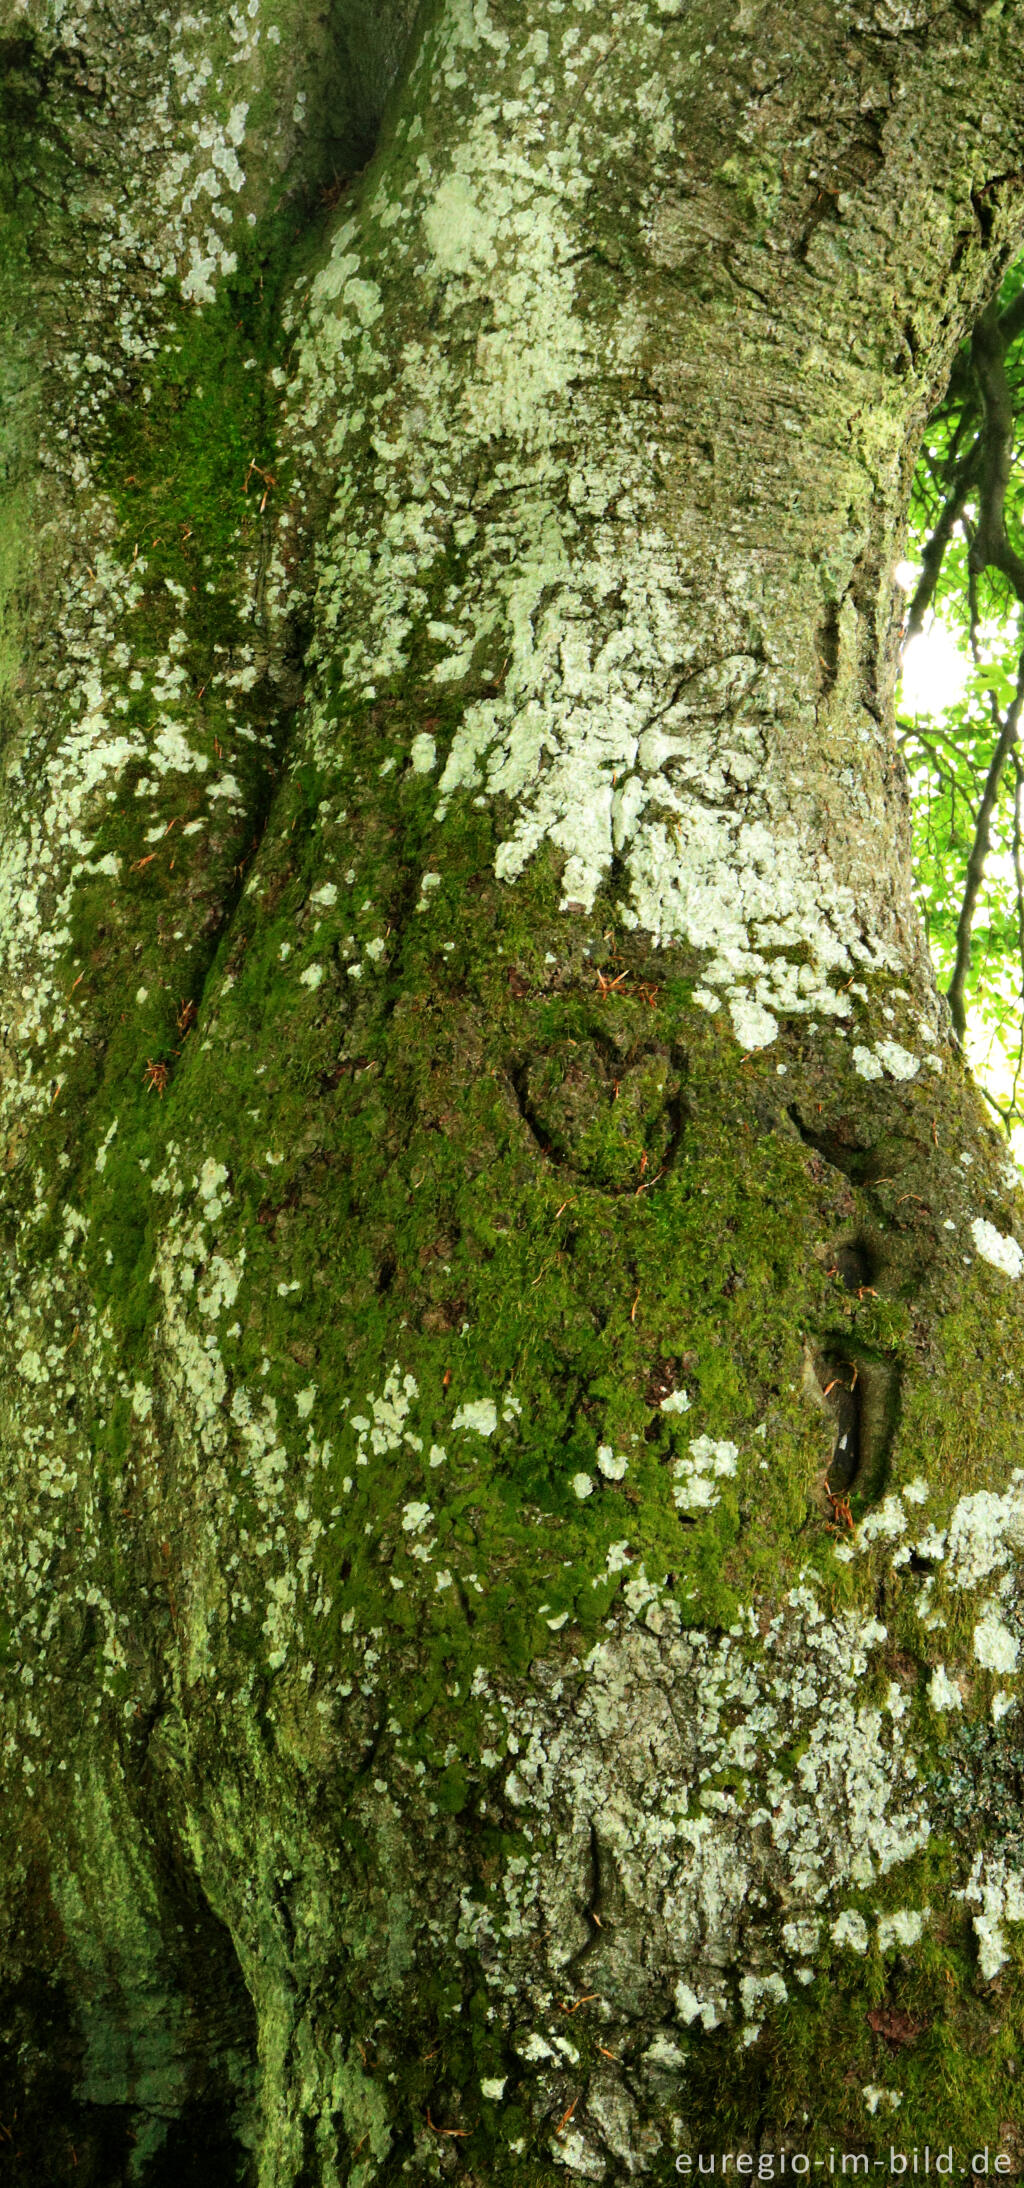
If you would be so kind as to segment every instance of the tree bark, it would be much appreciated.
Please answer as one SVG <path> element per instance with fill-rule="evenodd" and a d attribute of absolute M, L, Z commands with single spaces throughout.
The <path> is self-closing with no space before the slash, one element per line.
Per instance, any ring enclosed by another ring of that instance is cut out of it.
<path fill-rule="evenodd" d="M 892 579 L 917 433 L 1024 230 L 1021 7 L 741 4 L 729 24 L 709 0 L 445 0 L 425 11 L 263 0 L 218 16 L 0 0 L 3 153 L 2 948 L 4 1738 L 3 2123 L 29 2179 L 319 2188 L 447 2177 L 483 2184 L 678 2177 L 676 2156 L 936 2149 L 1023 2159 L 1019 1795 L 1021 1219 L 1005 1149 L 986 1126 L 935 989 L 912 901 L 904 783 L 890 733 L 897 625 Z"/>

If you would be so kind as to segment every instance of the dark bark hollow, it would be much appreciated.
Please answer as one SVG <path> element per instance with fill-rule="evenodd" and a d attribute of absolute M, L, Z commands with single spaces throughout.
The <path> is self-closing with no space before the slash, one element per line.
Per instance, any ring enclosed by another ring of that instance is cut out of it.
<path fill-rule="evenodd" d="M 1021 232 L 1020 9 L 716 8 L 665 1 L 427 10 L 365 173 L 409 15 L 295 5 L 215 19 L 0 7 L 5 142 L 1 692 L 6 737 L 0 887 L 3 985 L 5 1919 L 0 2053 L 32 2178 L 289 2184 L 676 2179 L 676 2154 L 956 2147 L 1022 2158 L 1015 2085 L 1021 2032 L 1018 1657 L 1020 1271 L 1014 1184 L 947 1032 L 912 910 L 902 780 L 890 737 L 896 553 L 915 435 Z"/>

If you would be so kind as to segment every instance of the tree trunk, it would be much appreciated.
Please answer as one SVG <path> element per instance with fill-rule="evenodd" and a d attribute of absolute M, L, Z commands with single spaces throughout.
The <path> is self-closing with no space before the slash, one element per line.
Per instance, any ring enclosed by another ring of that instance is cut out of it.
<path fill-rule="evenodd" d="M 257 0 L 223 18 L 77 0 L 0 0 L 4 503 L 0 511 L 4 1234 L 3 2127 L 15 2179 L 326 2188 L 445 2177 L 518 2188 L 562 2179 L 670 2181 L 711 2153 L 865 2154 L 996 2151 L 1023 2172 L 1019 1641 L 1021 1270 L 1015 1185 L 938 1003 L 910 891 L 905 788 L 890 733 L 898 615 L 892 578 L 916 437 L 968 329 L 1024 233 L 1021 7 L 740 3 L 730 23 L 710 0 L 442 0 L 432 9 Z"/>

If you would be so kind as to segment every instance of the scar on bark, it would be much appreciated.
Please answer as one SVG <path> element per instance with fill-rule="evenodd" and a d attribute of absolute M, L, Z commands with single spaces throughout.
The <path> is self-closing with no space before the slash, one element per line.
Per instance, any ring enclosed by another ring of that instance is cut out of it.
<path fill-rule="evenodd" d="M 675 1163 L 689 1114 L 683 1087 L 687 1062 L 678 1047 L 641 1039 L 614 1041 L 593 1031 L 577 1040 L 565 1038 L 514 1061 L 508 1071 L 509 1087 L 520 1116 L 541 1156 L 554 1167 L 563 1167 L 584 1182 L 612 1196 L 653 1192 Z"/>
<path fill-rule="evenodd" d="M 827 1478 L 830 1490 L 845 1498 L 853 1491 L 867 1504 L 875 1504 L 887 1487 L 892 1447 L 899 1419 L 902 1377 L 896 1361 L 844 1332 L 826 1333 L 813 1355 L 813 1371 L 819 1400 L 834 1422 L 834 1440 Z"/>
<path fill-rule="evenodd" d="M 591 1954 L 602 1938 L 605 1926 L 603 1910 L 606 1903 L 605 1878 L 604 1874 L 606 1859 L 602 1851 L 595 1824 L 592 1817 L 589 1821 L 589 1877 L 587 1887 L 587 1899 L 582 1911 L 590 1932 L 584 1942 L 572 1956 L 570 1965 L 574 1967 Z"/>
<path fill-rule="evenodd" d="M 835 1418 L 835 1439 L 827 1477 L 830 1489 L 845 1497 L 853 1490 L 868 1504 L 879 1500 L 888 1481 L 891 1452 L 900 1413 L 902 1377 L 898 1364 L 889 1355 L 867 1345 L 847 1331 L 823 1333 L 812 1360 L 816 1396 Z M 786 1112 L 802 1141 L 855 1186 L 866 1188 L 883 1176 L 883 1152 L 841 1132 L 813 1128 L 806 1123 L 796 1103 Z M 878 1253 L 862 1228 L 839 1242 L 832 1251 L 833 1272 L 849 1295 L 876 1291 L 879 1277 Z"/>
<path fill-rule="evenodd" d="M 840 637 L 839 604 L 833 601 L 827 604 L 824 615 L 818 627 L 816 639 L 816 650 L 819 667 L 819 696 L 824 699 L 830 696 L 835 687 L 838 676 Z"/>
<path fill-rule="evenodd" d="M 802 1141 L 856 1186 L 869 1186 L 884 1175 L 884 1152 L 847 1134 L 842 1123 L 833 1131 L 808 1124 L 797 1104 L 788 1105 L 787 1114 Z"/>

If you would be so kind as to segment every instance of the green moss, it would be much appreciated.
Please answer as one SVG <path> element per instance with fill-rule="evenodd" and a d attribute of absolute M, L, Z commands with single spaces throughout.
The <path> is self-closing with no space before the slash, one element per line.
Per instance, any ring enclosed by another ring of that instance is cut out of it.
<path fill-rule="evenodd" d="M 297 783 L 263 844 L 259 893 L 274 913 L 244 952 L 233 935 L 234 987 L 220 998 L 214 1047 L 191 1046 L 171 1096 L 178 1131 L 189 1114 L 229 1168 L 247 1243 L 247 1311 L 235 1358 L 244 1376 L 269 1349 L 281 1388 L 300 1387 L 307 1367 L 288 1372 L 290 1304 L 273 1305 L 277 1284 L 296 1270 L 302 1299 L 319 1292 L 340 1307 L 318 1330 L 314 1376 L 319 1390 L 351 1394 L 353 1411 L 379 1382 L 395 1317 L 415 1304 L 396 1353 L 419 1387 L 415 1432 L 450 1449 L 445 1471 L 425 1478 L 422 1456 L 409 1452 L 388 1476 L 386 1510 L 366 1474 L 330 1529 L 326 1581 L 340 1611 L 401 1630 L 410 1612 L 405 1590 L 390 1601 L 383 1572 L 416 1579 L 394 1539 L 394 1510 L 424 1492 L 438 1504 L 437 1560 L 452 1564 L 471 1623 L 428 1597 L 422 1616 L 450 1659 L 526 1660 L 564 1610 L 589 1629 L 640 1558 L 654 1578 L 670 1574 L 687 1621 L 728 1625 L 744 1592 L 779 1579 L 779 1557 L 831 1556 L 816 1485 L 829 1443 L 799 1392 L 809 1297 L 792 1253 L 793 1228 L 806 1225 L 808 1268 L 818 1213 L 799 1142 L 777 1134 L 761 1140 L 748 1174 L 735 1166 L 733 1057 L 712 1028 L 688 1029 L 687 1056 L 668 1068 L 664 969 L 654 998 L 601 993 L 595 970 L 561 962 L 554 972 L 517 951 L 519 923 L 541 915 L 547 883 L 532 908 L 480 881 L 479 823 L 446 861 L 446 895 L 402 927 L 399 950 L 350 1002 L 338 946 L 371 896 L 362 931 L 384 932 L 427 852 L 394 849 L 370 833 L 334 851 L 353 788 Z M 600 1127 L 620 1169 L 594 1180 L 594 1123 L 565 1109 L 560 1146 L 544 1140 L 517 1085 L 517 1055 L 563 1058 L 575 1042 L 586 1074 L 638 1071 L 653 1134 L 670 1136 L 672 1163 L 649 1183 L 628 1131 L 620 1161 L 615 1100 L 604 1096 Z M 702 1431 L 746 1439 L 740 1477 L 707 1524 L 685 1525 L 671 1500 L 672 1463 Z M 352 856 L 359 878 L 324 918 L 314 951 L 328 968 L 329 991 L 302 992 L 295 973 L 308 954 L 302 910 L 315 879 Z M 449 1435 L 455 1409 L 486 1394 L 514 1396 L 522 1409 L 487 1441 Z M 454 898 L 463 873 L 488 940 L 486 960 L 467 964 Z M 261 1122 L 246 1142 L 240 1120 L 266 1103 L 283 1162 L 266 1170 Z M 621 1484 L 595 1473 L 596 1449 L 606 1440 L 629 1457 Z M 343 1431 L 322 1500 L 327 1509 L 354 1457 Z M 777 1296 L 767 1347 L 749 1306 L 770 1287 Z M 527 1580 L 514 1622 L 505 1577 L 527 1552 Z M 893 1344 L 900 1316 L 878 1329 L 878 1302 L 864 1302 L 870 1340 Z M 594 1587 L 611 1543 L 626 1540 L 629 1563 Z M 691 1413 L 667 1418 L 659 1402 L 676 1385 L 690 1391 Z M 578 1471 L 593 1475 L 596 1493 L 581 1506 L 571 1484 Z M 463 1576 L 479 1568 L 489 1579 L 479 1603 Z M 754 1429 L 771 1419 L 771 1445 L 751 1441 Z M 280 941 L 288 934 L 296 954 L 280 966 Z M 303 1241 L 315 1229 L 320 1244 L 314 1264 Z"/>

